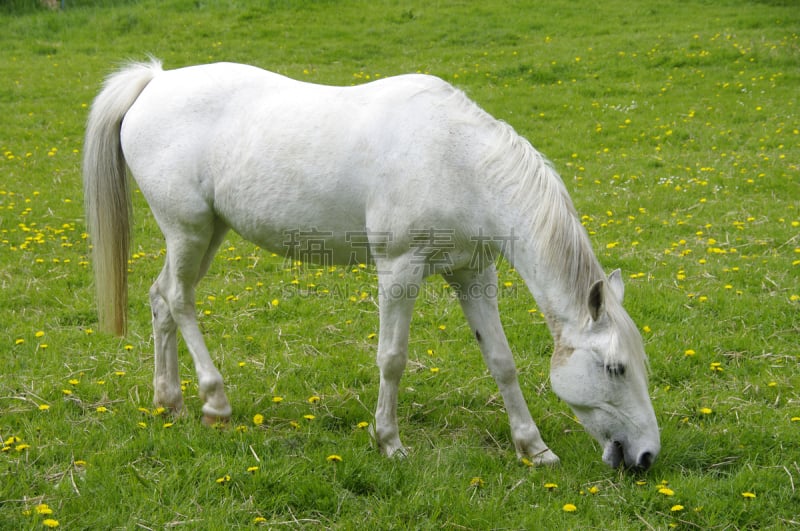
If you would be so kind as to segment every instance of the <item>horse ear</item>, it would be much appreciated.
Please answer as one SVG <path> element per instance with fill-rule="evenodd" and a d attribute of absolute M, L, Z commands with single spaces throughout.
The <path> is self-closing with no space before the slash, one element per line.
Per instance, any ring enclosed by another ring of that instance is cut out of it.
<path fill-rule="evenodd" d="M 591 286 L 588 299 L 588 307 L 593 321 L 597 321 L 604 310 L 604 280 L 598 280 Z"/>
<path fill-rule="evenodd" d="M 612 292 L 620 303 L 622 302 L 624 295 L 624 285 L 622 280 L 621 271 L 620 269 L 615 269 L 608 277 L 609 286 Z"/>

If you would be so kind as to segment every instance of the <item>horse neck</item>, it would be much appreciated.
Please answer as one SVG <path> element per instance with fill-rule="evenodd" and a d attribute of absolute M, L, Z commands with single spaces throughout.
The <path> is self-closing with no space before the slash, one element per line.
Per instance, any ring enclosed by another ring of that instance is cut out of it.
<path fill-rule="evenodd" d="M 498 207 L 503 213 L 507 232 L 514 234 L 512 250 L 505 255 L 525 281 L 545 316 L 556 339 L 562 324 L 582 322 L 588 315 L 588 294 L 593 283 L 605 277 L 602 268 L 594 254 L 588 235 L 580 222 L 571 200 L 560 178 L 553 168 L 531 146 L 533 162 L 527 163 L 527 173 L 521 176 L 516 189 L 510 196 L 498 199 L 503 203 Z"/>

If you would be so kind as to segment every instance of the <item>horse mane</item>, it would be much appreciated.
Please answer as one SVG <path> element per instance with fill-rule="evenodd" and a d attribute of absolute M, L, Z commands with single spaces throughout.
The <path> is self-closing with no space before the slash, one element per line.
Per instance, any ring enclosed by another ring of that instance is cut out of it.
<path fill-rule="evenodd" d="M 519 211 L 527 214 L 528 218 L 523 220 L 525 233 L 529 235 L 532 248 L 540 269 L 546 271 L 551 281 L 561 287 L 565 298 L 575 302 L 579 312 L 588 316 L 588 300 L 590 287 L 597 281 L 606 279 L 605 274 L 595 255 L 589 238 L 563 182 L 551 163 L 525 139 L 516 133 L 512 127 L 502 121 L 496 121 L 495 128 L 498 135 L 494 150 L 486 158 L 484 164 L 490 177 L 496 182 L 498 189 L 508 191 L 510 201 L 519 206 Z"/>
<path fill-rule="evenodd" d="M 546 271 L 550 281 L 559 286 L 565 299 L 571 301 L 580 321 L 590 320 L 588 300 L 591 286 L 599 280 L 607 281 L 607 277 L 593 250 L 591 242 L 562 180 L 550 161 L 506 123 L 495 119 L 475 106 L 479 111 L 491 119 L 496 137 L 493 148 L 484 159 L 485 173 L 502 193 L 507 193 L 509 200 L 520 207 L 517 211 L 529 214 L 523 228 L 528 235 L 539 270 Z M 612 346 L 604 361 L 608 366 L 625 361 L 633 371 L 648 375 L 647 359 L 636 325 L 607 286 L 605 292 L 605 310 L 612 332 Z M 621 359 L 627 354 L 631 359 Z"/>

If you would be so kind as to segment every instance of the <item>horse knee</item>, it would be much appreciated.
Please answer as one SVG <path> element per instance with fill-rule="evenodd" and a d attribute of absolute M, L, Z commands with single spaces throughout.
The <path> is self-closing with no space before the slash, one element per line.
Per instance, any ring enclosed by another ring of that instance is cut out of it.
<path fill-rule="evenodd" d="M 405 368 L 407 361 L 407 353 L 403 351 L 390 351 L 386 352 L 378 352 L 377 362 L 382 376 L 386 378 L 399 379 Z"/>

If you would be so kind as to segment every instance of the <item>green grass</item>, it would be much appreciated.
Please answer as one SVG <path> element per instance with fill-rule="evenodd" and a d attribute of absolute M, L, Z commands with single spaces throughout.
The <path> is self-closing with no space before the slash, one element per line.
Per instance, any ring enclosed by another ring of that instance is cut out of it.
<path fill-rule="evenodd" d="M 261 521 L 268 527 L 542 529 L 757 529 L 797 527 L 800 480 L 800 351 L 800 140 L 797 89 L 800 84 L 800 14 L 794 1 L 552 2 L 534 8 L 525 2 L 438 3 L 245 1 L 74 2 L 58 13 L 22 1 L 5 4 L 0 16 L 0 151 L 0 352 L 4 361 L 0 383 L 0 529 L 39 529 L 48 517 L 67 529 L 249 527 Z M 651 363 L 651 395 L 662 430 L 663 454 L 645 476 L 607 469 L 600 461 L 600 450 L 546 384 L 551 338 L 518 276 L 500 263 L 503 317 L 532 413 L 563 465 L 553 469 L 530 469 L 516 461 L 501 401 L 457 305 L 440 280 L 432 279 L 417 306 L 399 411 L 402 436 L 412 452 L 406 461 L 384 460 L 358 423 L 370 421 L 377 397 L 375 271 L 293 267 L 232 235 L 197 293 L 202 327 L 227 384 L 235 415 L 227 429 L 203 428 L 190 358 L 181 350 L 188 415 L 174 420 L 152 409 L 152 356 L 147 289 L 161 266 L 163 241 L 141 197 L 136 196 L 135 250 L 131 266 L 130 334 L 123 340 L 93 332 L 96 322 L 82 211 L 80 160 L 86 108 L 115 64 L 150 53 L 163 59 L 167 68 L 218 60 L 245 62 L 318 83 L 349 84 L 416 70 L 436 74 L 458 85 L 489 112 L 510 123 L 555 162 L 568 187 L 606 269 L 621 267 L 627 280 L 626 307 L 642 329 Z M 36 504 L 47 504 L 53 514 L 38 514 Z"/>

